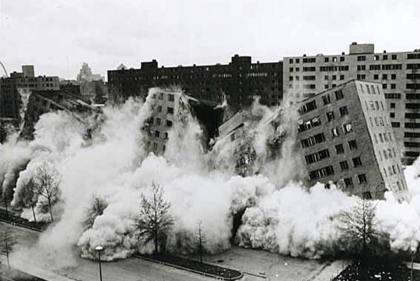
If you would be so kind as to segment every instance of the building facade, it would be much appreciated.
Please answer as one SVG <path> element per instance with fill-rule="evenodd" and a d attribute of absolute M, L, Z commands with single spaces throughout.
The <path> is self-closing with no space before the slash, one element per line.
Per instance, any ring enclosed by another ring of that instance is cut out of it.
<path fill-rule="evenodd" d="M 307 168 L 308 174 L 307 179 L 311 185 L 318 181 L 327 184 L 332 182 L 345 192 L 369 199 L 383 199 L 385 191 L 391 191 L 398 202 L 410 200 L 397 147 L 386 100 L 380 83 L 372 83 L 353 80 L 324 91 L 304 100 L 300 109 L 301 117 L 299 124 L 298 142 L 302 156 L 302 161 Z"/>
<path fill-rule="evenodd" d="M 301 99 L 312 96 L 319 92 L 329 89 L 341 83 L 354 79 L 380 83 L 383 90 L 390 113 L 389 117 L 396 137 L 403 161 L 405 165 L 411 164 L 420 154 L 420 50 L 415 50 L 411 52 L 391 52 L 375 53 L 373 44 L 362 44 L 352 43 L 349 54 L 333 55 L 326 55 L 285 57 L 283 65 L 283 92 Z"/>
<path fill-rule="evenodd" d="M 252 63 L 251 57 L 235 55 L 229 64 L 222 64 L 198 66 L 159 67 L 156 60 L 149 62 L 141 62 L 141 69 L 128 69 L 124 67 L 120 67 L 116 70 L 108 70 L 108 81 L 110 100 L 116 102 L 126 99 L 131 96 L 146 96 L 149 88 L 156 87 L 162 87 L 179 86 L 187 94 L 196 99 L 211 101 L 221 104 L 225 98 L 228 104 L 233 107 L 240 108 L 251 105 L 255 96 L 261 96 L 261 103 L 268 105 L 278 105 L 282 98 L 283 76 L 282 74 L 283 68 L 282 62 L 262 63 Z"/>
<path fill-rule="evenodd" d="M 11 73 L 9 77 L 0 79 L 0 117 L 5 118 L 10 118 L 20 120 L 21 118 L 22 100 L 22 96 L 30 93 L 33 91 L 49 91 L 58 90 L 60 86 L 59 83 L 59 78 L 55 76 L 41 76 L 35 77 L 34 66 L 22 66 L 22 73 L 15 72 Z"/>

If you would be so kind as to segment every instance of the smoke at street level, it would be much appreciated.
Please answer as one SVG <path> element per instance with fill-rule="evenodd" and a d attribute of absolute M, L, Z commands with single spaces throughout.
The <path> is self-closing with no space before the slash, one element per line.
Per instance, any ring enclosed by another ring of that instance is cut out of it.
<path fill-rule="evenodd" d="M 234 239 L 240 246 L 258 248 L 289 255 L 310 258 L 317 258 L 331 253 L 343 246 L 338 243 L 340 236 L 338 213 L 355 205 L 357 198 L 348 196 L 335 188 L 327 189 L 320 183 L 308 189 L 295 179 L 305 172 L 299 165 L 299 159 L 293 150 L 298 114 L 292 106 L 283 106 L 283 122 L 275 130 L 270 126 L 263 126 L 269 116 L 278 111 L 255 103 L 250 114 L 260 117 L 261 122 L 250 122 L 246 124 L 250 141 L 257 151 L 256 165 L 260 165 L 259 175 L 243 177 L 236 175 L 232 168 L 235 164 L 230 154 L 234 149 L 229 142 L 214 148 L 218 153 L 206 153 L 201 146 L 202 131 L 196 120 L 191 116 L 185 124 L 175 124 L 170 132 L 165 154 L 161 156 L 146 153 L 142 126 L 152 113 L 149 98 L 144 103 L 131 99 L 119 107 L 105 107 L 102 120 L 88 141 L 83 137 L 87 128 L 64 112 L 43 114 L 35 128 L 35 140 L 28 142 L 17 141 L 14 137 L 0 147 L 0 181 L 4 191 L 13 188 L 13 179 L 17 178 L 13 201 L 14 207 L 23 209 L 22 215 L 32 221 L 33 217 L 24 188 L 34 176 L 38 166 L 45 162 L 51 163 L 61 175 L 61 197 L 53 207 L 55 222 L 43 233 L 37 246 L 40 252 L 56 261 L 70 261 L 76 244 L 82 257 L 94 258 L 96 245 L 104 246 L 103 257 L 107 260 L 125 258 L 137 251 L 146 253 L 152 251 L 153 245 L 138 244 L 138 231 L 135 223 L 140 211 L 140 195 L 149 193 L 153 182 L 163 187 L 165 199 L 171 202 L 171 214 L 176 220 L 167 241 L 166 250 L 181 253 L 192 252 L 199 220 L 206 237 L 205 250 L 210 253 L 222 252 L 230 247 L 234 216 L 243 212 L 242 222 Z M 407 181 L 414 200 L 409 203 L 397 204 L 390 195 L 386 201 L 377 202 L 376 214 L 380 222 L 380 228 L 388 234 L 390 247 L 395 251 L 415 249 L 420 238 L 420 162 L 406 169 Z M 92 195 L 98 195 L 106 201 L 107 205 L 102 214 L 95 219 L 91 228 L 87 229 L 84 224 Z M 264 144 L 275 134 L 284 136 L 279 158 L 270 161 Z M 41 197 L 35 207 L 37 220 L 49 220 Z M 57 255 L 69 254 L 65 259 L 55 259 Z M 152 88 L 149 97 L 157 90 Z"/>

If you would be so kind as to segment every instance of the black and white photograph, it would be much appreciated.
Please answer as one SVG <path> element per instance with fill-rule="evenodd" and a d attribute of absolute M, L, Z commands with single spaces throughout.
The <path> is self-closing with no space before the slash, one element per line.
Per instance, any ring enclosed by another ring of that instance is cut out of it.
<path fill-rule="evenodd" d="M 420 0 L 414 0 L 11 0 L 0 0 L 0 281 L 348 281 L 420 281 Z"/>

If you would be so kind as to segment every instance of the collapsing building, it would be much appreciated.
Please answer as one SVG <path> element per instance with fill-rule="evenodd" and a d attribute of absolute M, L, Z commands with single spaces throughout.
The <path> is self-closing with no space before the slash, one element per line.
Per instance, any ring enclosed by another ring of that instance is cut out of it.
<path fill-rule="evenodd" d="M 301 119 L 299 123 L 298 143 L 302 155 L 302 159 L 308 170 L 308 181 L 310 185 L 319 182 L 327 184 L 333 182 L 341 189 L 348 193 L 357 195 L 364 198 L 383 199 L 385 191 L 391 191 L 398 202 L 410 200 L 401 164 L 400 155 L 389 118 L 389 113 L 383 91 L 379 84 L 352 80 L 329 90 L 320 93 L 303 101 L 300 109 Z"/>
<path fill-rule="evenodd" d="M 389 113 L 383 92 L 378 84 L 353 80 L 304 100 L 300 104 L 296 150 L 301 157 L 302 166 L 307 168 L 307 177 L 302 179 L 310 186 L 318 182 L 324 183 L 328 186 L 333 183 L 347 193 L 370 199 L 383 199 L 386 191 L 391 191 L 398 202 L 410 200 L 408 193 L 398 149 L 389 118 Z M 248 111 L 241 111 L 219 127 L 219 137 L 215 146 L 228 140 L 233 143 L 234 150 L 230 152 L 236 164 L 235 171 L 241 175 L 245 175 L 258 173 L 265 160 L 282 157 L 280 148 L 286 135 L 279 134 L 276 129 L 282 121 L 282 112 L 281 108 L 273 113 L 271 117 L 265 118 L 259 126 L 271 126 L 272 134 L 266 138 L 266 144 L 269 155 L 257 162 L 260 157 L 256 151 L 252 139 L 253 135 L 246 123 L 262 120 L 252 120 L 255 116 L 250 115 Z"/>
<path fill-rule="evenodd" d="M 149 100 L 152 111 L 151 115 L 145 123 L 142 129 L 146 132 L 145 137 L 146 150 L 159 155 L 164 153 L 166 149 L 166 144 L 168 140 L 168 134 L 175 122 L 185 123 L 191 115 L 197 119 L 204 133 L 203 148 L 206 148 L 208 143 L 215 135 L 217 127 L 223 115 L 223 109 L 217 107 L 217 103 L 204 102 L 197 100 L 185 94 L 178 89 L 166 89 L 152 88 L 150 94 Z"/>
<path fill-rule="evenodd" d="M 66 91 L 60 90 L 56 90 L 52 91 L 35 91 L 30 94 L 28 104 L 26 110 L 23 128 L 21 132 L 21 136 L 28 139 L 32 139 L 33 137 L 34 126 L 42 114 L 53 111 L 61 110 L 67 112 L 76 118 L 79 122 L 84 123 L 87 121 L 86 116 L 94 115 L 97 120 L 102 114 L 101 109 L 93 106 L 81 99 L 81 97 Z M 87 138 L 89 134 L 92 128 L 87 130 Z"/>

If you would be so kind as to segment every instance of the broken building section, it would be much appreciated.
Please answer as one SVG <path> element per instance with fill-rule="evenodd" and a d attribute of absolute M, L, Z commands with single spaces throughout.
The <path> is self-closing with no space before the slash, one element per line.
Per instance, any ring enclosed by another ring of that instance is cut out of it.
<path fill-rule="evenodd" d="M 308 174 L 307 180 L 311 185 L 317 182 L 328 184 L 332 182 L 345 192 L 357 195 L 364 198 L 383 199 L 386 191 L 391 191 L 398 202 L 410 200 L 403 172 L 400 156 L 390 121 L 388 108 L 383 91 L 380 84 L 352 80 L 329 90 L 320 93 L 303 101 L 300 109 L 301 119 L 299 123 L 298 144 L 301 149 L 302 159 L 307 168 Z"/>
<path fill-rule="evenodd" d="M 280 108 L 266 111 L 261 106 L 260 110 L 241 110 L 224 123 L 218 127 L 218 137 L 213 148 L 213 155 L 216 160 L 218 167 L 222 166 L 224 169 L 231 170 L 240 175 L 245 176 L 259 173 L 264 165 L 268 162 L 280 157 L 280 150 L 285 134 L 277 130 L 281 122 L 282 116 L 282 111 Z M 229 166 L 233 166 L 233 170 Z"/>
<path fill-rule="evenodd" d="M 29 139 L 33 139 L 34 126 L 42 114 L 49 112 L 61 110 L 66 112 L 73 116 L 81 123 L 86 124 L 89 120 L 88 116 L 93 116 L 93 120 L 95 120 L 89 127 L 86 133 L 86 137 L 90 139 L 90 134 L 94 127 L 98 125 L 98 121 L 102 115 L 102 110 L 99 108 L 91 105 L 85 101 L 79 96 L 73 94 L 67 91 L 61 90 L 55 90 L 51 91 L 34 91 L 30 94 L 28 103 L 25 114 L 24 125 L 20 136 Z"/>
<path fill-rule="evenodd" d="M 143 129 L 146 132 L 145 137 L 146 150 L 159 155 L 165 152 L 170 130 L 176 123 L 180 122 L 185 124 L 191 117 L 196 118 L 203 131 L 204 138 L 202 141 L 203 149 L 207 148 L 210 139 L 214 138 L 216 132 L 217 126 L 222 118 L 223 114 L 223 110 L 218 107 L 216 103 L 202 102 L 187 95 L 179 89 L 169 89 L 151 88 L 147 102 L 149 102 L 152 110 L 152 114 L 144 124 Z"/>

